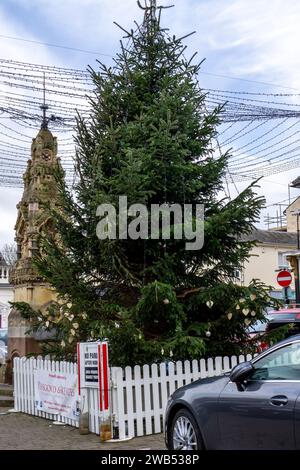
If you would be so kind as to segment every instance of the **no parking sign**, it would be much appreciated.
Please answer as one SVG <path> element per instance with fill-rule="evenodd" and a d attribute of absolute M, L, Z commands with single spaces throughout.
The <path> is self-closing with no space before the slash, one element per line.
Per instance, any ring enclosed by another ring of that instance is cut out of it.
<path fill-rule="evenodd" d="M 82 389 L 91 388 L 99 388 L 99 407 L 100 411 L 109 411 L 109 373 L 108 350 L 108 343 L 105 341 L 102 342 L 94 342 L 78 343 L 77 346 L 78 374 L 78 382 L 79 396 L 81 393 Z"/>

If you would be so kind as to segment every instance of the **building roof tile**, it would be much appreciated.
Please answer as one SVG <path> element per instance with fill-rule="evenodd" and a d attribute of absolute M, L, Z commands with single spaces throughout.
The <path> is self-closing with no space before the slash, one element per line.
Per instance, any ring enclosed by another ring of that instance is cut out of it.
<path fill-rule="evenodd" d="M 288 232 L 272 231 L 267 230 L 255 229 L 251 234 L 242 237 L 242 241 L 255 241 L 262 244 L 275 245 L 285 245 L 297 248 L 297 234 Z"/>

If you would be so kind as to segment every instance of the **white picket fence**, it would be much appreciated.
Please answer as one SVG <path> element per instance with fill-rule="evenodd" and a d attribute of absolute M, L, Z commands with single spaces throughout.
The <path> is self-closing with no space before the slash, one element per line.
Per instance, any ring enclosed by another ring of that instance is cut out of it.
<path fill-rule="evenodd" d="M 168 398 L 178 388 L 201 378 L 217 376 L 229 371 L 238 363 L 252 359 L 251 355 L 244 356 L 220 357 L 172 363 L 173 362 L 140 366 L 121 368 L 111 368 L 113 413 L 114 421 L 119 430 L 119 438 L 124 439 L 130 437 L 148 435 L 163 432 L 163 418 Z"/>
<path fill-rule="evenodd" d="M 158 364 L 121 368 L 112 367 L 110 371 L 111 387 L 111 414 L 114 431 L 118 430 L 118 438 L 123 439 L 163 432 L 163 417 L 167 401 L 170 395 L 178 388 L 201 378 L 217 376 L 229 371 L 237 364 L 251 359 L 252 355 L 242 356 L 223 357 L 186 361 L 171 362 Z M 69 425 L 78 427 L 78 421 L 62 417 L 58 418 L 54 415 L 36 410 L 34 395 L 34 370 L 39 369 L 62 373 L 77 373 L 77 364 L 69 362 L 45 360 L 40 358 L 15 358 L 14 363 L 14 388 L 15 410 L 21 412 L 53 420 L 58 420 Z M 99 400 L 98 388 L 88 389 L 89 426 L 92 433 L 99 434 L 100 411 L 98 406 Z"/>

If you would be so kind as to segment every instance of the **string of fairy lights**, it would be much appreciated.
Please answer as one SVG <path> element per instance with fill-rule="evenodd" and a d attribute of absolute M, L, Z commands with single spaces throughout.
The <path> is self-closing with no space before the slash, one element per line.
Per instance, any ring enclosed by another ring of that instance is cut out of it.
<path fill-rule="evenodd" d="M 34 64 L 4 59 L 0 59 L 0 186 L 22 187 L 23 183 L 22 177 L 29 159 L 31 142 L 41 124 L 44 84 L 46 90 L 49 127 L 57 137 L 60 157 L 65 170 L 67 180 L 72 182 L 74 177 L 74 168 L 73 159 L 75 152 L 74 138 L 77 113 L 88 120 L 90 111 L 89 97 L 93 94 L 93 83 L 89 72 L 84 70 Z M 209 89 L 202 89 L 206 96 L 205 106 L 208 113 L 218 106 L 222 106 L 221 123 L 218 129 L 218 135 L 213 150 L 217 152 L 220 147 L 224 151 L 230 150 L 228 172 L 232 181 L 237 182 L 280 173 L 300 166 L 300 93 L 271 93 Z"/>

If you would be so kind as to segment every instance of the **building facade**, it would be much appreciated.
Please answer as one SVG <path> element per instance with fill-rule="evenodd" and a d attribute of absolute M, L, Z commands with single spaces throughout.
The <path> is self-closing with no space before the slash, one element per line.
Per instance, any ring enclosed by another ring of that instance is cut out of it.
<path fill-rule="evenodd" d="M 252 248 L 250 258 L 244 265 L 240 272 L 239 281 L 240 285 L 248 285 L 254 279 L 258 279 L 269 286 L 272 286 L 271 295 L 277 298 L 284 298 L 284 293 L 282 289 L 277 283 L 277 276 L 280 269 L 291 269 L 286 253 L 297 249 L 297 234 L 277 231 L 255 229 L 249 236 L 242 238 L 246 241 L 256 241 L 256 246 Z M 294 275 L 290 293 L 291 299 L 294 298 Z"/>
<path fill-rule="evenodd" d="M 294 200 L 286 209 L 285 212 L 287 223 L 287 232 L 293 233 L 297 233 L 297 227 L 299 224 L 299 228 L 300 230 L 300 225 L 299 220 L 297 214 L 299 210 L 300 212 L 300 196 Z"/>

